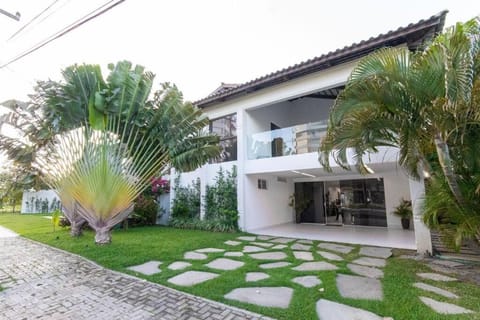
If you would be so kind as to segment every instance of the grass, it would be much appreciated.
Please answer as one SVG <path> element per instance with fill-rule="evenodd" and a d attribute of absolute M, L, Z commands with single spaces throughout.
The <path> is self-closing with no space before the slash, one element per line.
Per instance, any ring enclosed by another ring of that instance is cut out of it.
<path fill-rule="evenodd" d="M 70 237 L 67 230 L 58 229 L 54 233 L 50 221 L 39 216 L 27 215 L 0 215 L 0 224 L 28 238 L 48 244 L 83 256 L 111 269 L 131 274 L 190 293 L 256 312 L 279 319 L 316 319 L 315 304 L 321 298 L 335 301 L 368 310 L 380 315 L 392 317 L 396 320 L 424 319 L 429 320 L 441 320 L 480 319 L 480 288 L 472 284 L 460 282 L 440 283 L 424 280 L 424 282 L 441 287 L 455 293 L 461 297 L 457 302 L 414 288 L 412 284 L 420 280 L 414 274 L 431 270 L 417 261 L 395 258 L 389 259 L 385 271 L 385 277 L 383 281 L 384 297 L 383 302 L 347 299 L 341 297 L 337 291 L 335 281 L 336 273 L 352 274 L 346 267 L 347 262 L 337 264 L 341 268 L 337 272 L 331 271 L 301 273 L 303 275 L 311 274 L 316 275 L 322 280 L 325 291 L 321 293 L 318 289 L 307 289 L 290 281 L 300 273 L 287 268 L 265 270 L 272 277 L 255 283 L 246 284 L 244 280 L 246 272 L 259 271 L 258 265 L 264 262 L 245 257 L 241 259 L 246 263 L 242 268 L 233 271 L 219 272 L 221 276 L 190 288 L 178 287 L 168 283 L 167 279 L 182 272 L 169 270 L 165 267 L 172 262 L 182 260 L 183 253 L 190 250 L 207 247 L 215 247 L 230 250 L 239 250 L 223 244 L 227 240 L 233 239 L 242 233 L 218 233 L 190 230 L 182 230 L 164 227 L 154 227 L 132 228 L 127 231 L 114 231 L 113 242 L 110 246 L 94 246 L 93 232 L 87 232 L 83 237 L 76 239 Z M 238 287 L 257 286 L 285 286 L 294 288 L 295 292 L 289 308 L 285 310 L 273 308 L 260 307 L 224 299 L 223 295 Z M 476 314 L 443 316 L 435 313 L 417 298 L 421 295 L 439 300 L 454 303 L 477 312 Z M 152 276 L 143 276 L 127 270 L 127 267 L 143 263 L 150 260 L 163 261 L 162 272 Z M 223 254 L 210 254 L 207 261 L 193 261 L 190 269 L 197 270 L 212 271 L 203 265 Z M 349 261 L 358 256 L 358 248 L 346 257 Z M 287 261 L 298 264 L 290 253 Z M 321 257 L 314 252 L 315 257 L 320 261 Z"/>

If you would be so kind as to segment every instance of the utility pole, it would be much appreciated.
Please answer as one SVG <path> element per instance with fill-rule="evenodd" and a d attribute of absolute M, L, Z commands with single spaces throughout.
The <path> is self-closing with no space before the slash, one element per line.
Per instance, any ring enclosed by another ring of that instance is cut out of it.
<path fill-rule="evenodd" d="M 8 12 L 0 8 L 0 14 L 2 14 L 13 19 L 17 21 L 21 20 L 20 19 L 21 14 L 18 12 L 15 13 L 15 15 Z"/>

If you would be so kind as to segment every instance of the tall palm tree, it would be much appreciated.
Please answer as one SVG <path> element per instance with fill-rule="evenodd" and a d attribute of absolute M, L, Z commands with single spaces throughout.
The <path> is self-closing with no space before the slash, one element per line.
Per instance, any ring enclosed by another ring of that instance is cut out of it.
<path fill-rule="evenodd" d="M 439 36 L 422 52 L 412 52 L 405 48 L 389 48 L 378 51 L 362 59 L 352 72 L 345 89 L 339 96 L 331 112 L 328 130 L 320 150 L 320 161 L 328 170 L 329 166 L 329 155 L 333 151 L 335 161 L 343 167 L 348 167 L 347 151 L 350 147 L 354 152 L 357 164 L 362 171 L 367 171 L 362 157 L 369 152 L 376 152 L 379 146 L 394 146 L 400 149 L 399 163 L 407 168 L 413 176 L 418 176 L 418 164 L 421 163 L 425 169 L 430 170 L 428 158 L 434 152 L 456 200 L 462 202 L 462 196 L 458 187 L 448 144 L 453 134 L 460 135 L 471 122 L 479 120 L 480 112 L 472 103 L 472 89 L 479 76 L 480 57 L 479 22 L 475 19 L 463 24 L 458 24 Z"/>
<path fill-rule="evenodd" d="M 37 153 L 35 162 L 48 184 L 60 192 L 65 199 L 75 199 L 74 207 L 96 232 L 95 243 L 102 244 L 111 242 L 110 229 L 132 212 L 134 199 L 148 186 L 152 177 L 167 170 L 170 165 L 186 170 L 196 168 L 219 154 L 218 139 L 202 131 L 209 121 L 191 104 L 183 102 L 183 97 L 176 87 L 167 84 L 149 100 L 154 76 L 139 66 L 132 67 L 131 63 L 124 61 L 108 67 L 112 70 L 105 81 L 102 77 L 99 67 L 90 65 L 72 66 L 63 72 L 65 83 L 55 87 L 43 96 L 52 115 L 59 114 L 61 121 L 71 116 L 77 119 L 77 124 L 55 137 L 54 141 Z"/>
<path fill-rule="evenodd" d="M 440 174 L 440 178 L 445 180 L 450 192 L 458 205 L 463 206 L 466 200 L 459 181 L 467 177 L 475 177 L 479 181 L 478 160 L 472 155 L 480 146 L 477 139 L 470 138 L 477 130 L 480 123 L 480 110 L 478 92 L 480 85 L 480 28 L 479 19 L 475 18 L 463 24 L 459 23 L 438 36 L 421 51 L 412 52 L 405 48 L 388 48 L 380 50 L 362 59 L 352 72 L 344 90 L 337 99 L 332 109 L 326 136 L 320 149 L 319 160 L 326 169 L 330 169 L 329 156 L 333 155 L 334 161 L 342 167 L 349 168 L 347 151 L 351 149 L 361 172 L 367 172 L 368 168 L 362 158 L 370 152 L 377 152 L 379 146 L 391 146 L 399 148 L 399 162 L 413 176 L 419 178 L 419 165 L 432 175 Z M 469 170 L 462 169 L 461 162 L 470 164 Z"/>

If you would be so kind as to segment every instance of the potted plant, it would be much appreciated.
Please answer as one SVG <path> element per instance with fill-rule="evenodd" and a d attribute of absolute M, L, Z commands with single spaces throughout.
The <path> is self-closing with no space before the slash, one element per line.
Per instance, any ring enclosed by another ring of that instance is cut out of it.
<path fill-rule="evenodd" d="M 411 218 L 413 214 L 411 201 L 407 200 L 406 200 L 402 198 L 399 205 L 397 206 L 393 212 L 393 214 L 397 215 L 397 216 L 401 217 L 401 221 L 402 227 L 404 230 L 409 229 L 410 225 L 410 218 Z"/>
<path fill-rule="evenodd" d="M 288 205 L 294 209 L 295 217 L 295 222 L 300 224 L 301 220 L 301 216 L 303 212 L 307 209 L 309 205 L 309 201 L 305 198 L 299 199 L 299 195 L 295 194 L 290 195 L 289 197 L 289 201 Z M 300 198 L 304 195 L 300 194 Z"/>

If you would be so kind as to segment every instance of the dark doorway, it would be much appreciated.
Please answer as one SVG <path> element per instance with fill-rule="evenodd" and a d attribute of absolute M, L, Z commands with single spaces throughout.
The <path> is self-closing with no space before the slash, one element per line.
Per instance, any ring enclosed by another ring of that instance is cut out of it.
<path fill-rule="evenodd" d="M 280 137 L 276 137 L 278 138 L 273 138 L 271 144 L 271 156 L 274 157 L 283 156 L 283 139 Z M 271 123 L 270 126 L 270 130 L 272 131 L 276 130 L 281 129 L 281 127 L 273 123 Z"/>
<path fill-rule="evenodd" d="M 305 182 L 301 183 L 295 183 L 295 197 L 297 218 L 297 222 L 314 223 L 325 223 L 324 198 L 324 187 L 323 182 Z"/>

